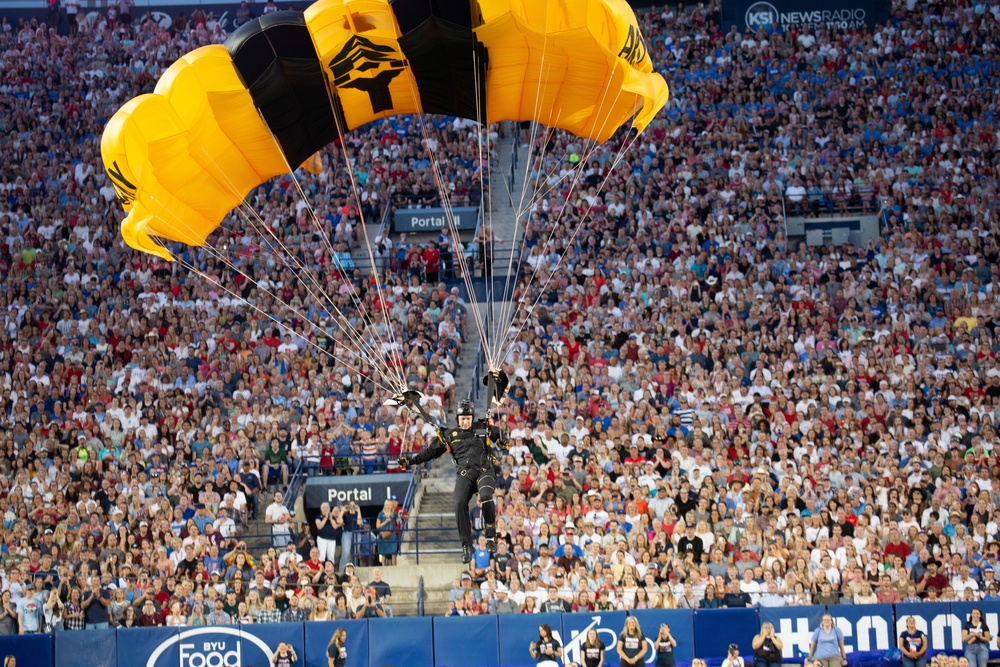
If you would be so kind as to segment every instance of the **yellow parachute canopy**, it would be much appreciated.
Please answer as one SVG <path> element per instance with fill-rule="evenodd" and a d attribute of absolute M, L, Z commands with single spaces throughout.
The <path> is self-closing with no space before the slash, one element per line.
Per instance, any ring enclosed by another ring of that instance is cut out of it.
<path fill-rule="evenodd" d="M 132 247 L 170 260 L 170 255 L 154 237 L 199 246 L 253 187 L 300 164 L 316 171 L 316 152 L 345 132 L 388 115 L 428 113 L 453 115 L 485 122 L 532 120 L 602 142 L 631 119 L 633 129 L 640 133 L 668 100 L 667 84 L 654 70 L 634 15 L 625 0 L 390 0 L 320 0 L 303 12 L 285 11 L 268 14 L 241 27 L 222 45 L 201 47 L 179 59 L 162 75 L 154 92 L 129 101 L 109 121 L 102 139 L 102 157 L 127 215 L 121 226 L 124 239 Z"/>

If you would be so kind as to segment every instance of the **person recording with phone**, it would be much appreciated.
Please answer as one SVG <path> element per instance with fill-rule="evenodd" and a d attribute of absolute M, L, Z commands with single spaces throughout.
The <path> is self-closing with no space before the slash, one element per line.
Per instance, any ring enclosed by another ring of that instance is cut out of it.
<path fill-rule="evenodd" d="M 355 610 L 355 618 L 358 619 L 379 617 L 384 618 L 386 614 L 379 600 L 375 589 L 371 587 L 367 587 L 364 592 L 364 600 L 360 606 Z"/>
<path fill-rule="evenodd" d="M 761 625 L 760 633 L 757 634 L 752 641 L 752 647 L 754 651 L 754 667 L 779 667 L 782 663 L 781 654 L 783 647 L 783 643 L 774 630 L 773 623 L 766 622 Z"/>
<path fill-rule="evenodd" d="M 738 644 L 730 644 L 728 648 L 727 657 L 722 663 L 722 667 L 745 667 L 745 661 L 740 655 L 740 650 Z"/>
<path fill-rule="evenodd" d="M 298 658 L 293 647 L 289 643 L 281 642 L 276 649 L 271 663 L 275 667 L 290 667 L 297 662 Z"/>
<path fill-rule="evenodd" d="M 676 667 L 676 662 L 675 650 L 678 643 L 673 636 L 670 628 L 667 623 L 661 623 L 658 634 L 653 647 L 656 654 L 656 667 Z"/>

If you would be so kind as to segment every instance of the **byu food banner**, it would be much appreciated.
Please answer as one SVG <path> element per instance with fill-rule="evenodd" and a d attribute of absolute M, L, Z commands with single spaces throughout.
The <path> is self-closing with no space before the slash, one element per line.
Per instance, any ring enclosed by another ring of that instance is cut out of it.
<path fill-rule="evenodd" d="M 277 646 L 283 642 L 291 645 L 301 660 L 305 654 L 303 623 L 279 623 L 278 624 L 211 626 L 184 628 L 137 628 L 118 631 L 118 667 L 271 667 Z M 57 667 L 62 667 L 59 661 L 60 636 L 56 636 Z"/>

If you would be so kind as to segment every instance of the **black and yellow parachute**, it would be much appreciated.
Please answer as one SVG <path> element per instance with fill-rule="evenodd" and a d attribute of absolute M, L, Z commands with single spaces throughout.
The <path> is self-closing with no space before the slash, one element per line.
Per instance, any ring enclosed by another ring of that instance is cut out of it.
<path fill-rule="evenodd" d="M 170 260 L 170 255 L 154 238 L 200 245 L 250 190 L 274 176 L 290 171 L 344 132 L 388 115 L 427 113 L 453 115 L 485 122 L 532 120 L 602 142 L 629 120 L 640 133 L 668 100 L 667 85 L 654 70 L 634 15 L 626 0 L 320 0 L 303 12 L 281 11 L 265 15 L 237 29 L 223 45 L 204 46 L 180 58 L 160 78 L 154 92 L 128 101 L 109 121 L 101 141 L 105 168 L 128 215 L 121 225 L 124 239 L 132 247 Z"/>

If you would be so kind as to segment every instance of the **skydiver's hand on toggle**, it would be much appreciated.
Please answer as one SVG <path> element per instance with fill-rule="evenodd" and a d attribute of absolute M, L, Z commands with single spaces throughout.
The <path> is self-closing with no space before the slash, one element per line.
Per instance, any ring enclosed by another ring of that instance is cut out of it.
<path fill-rule="evenodd" d="M 396 403 L 394 404 L 412 408 L 418 404 L 423 396 L 419 391 L 413 389 L 395 394 L 391 397 L 390 401 Z"/>
<path fill-rule="evenodd" d="M 397 461 L 400 467 L 403 471 L 407 471 L 411 465 L 411 461 L 407 455 L 403 454 L 398 457 Z"/>

